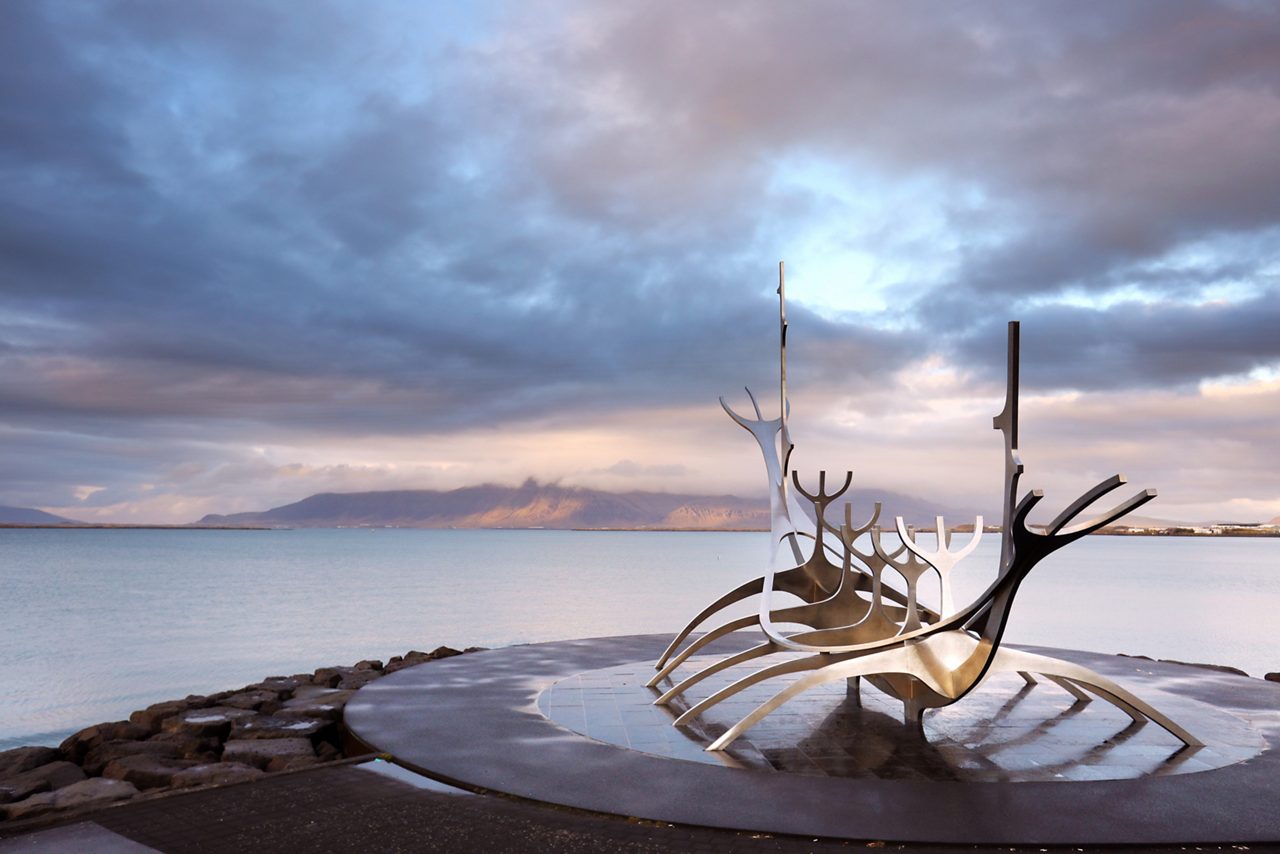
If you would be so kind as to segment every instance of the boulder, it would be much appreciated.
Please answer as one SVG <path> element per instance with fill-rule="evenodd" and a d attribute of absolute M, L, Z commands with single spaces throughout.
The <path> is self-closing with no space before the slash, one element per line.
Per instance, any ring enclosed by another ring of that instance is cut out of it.
<path fill-rule="evenodd" d="M 201 763 L 192 760 L 172 759 L 164 759 L 143 755 L 135 755 L 114 760 L 105 767 L 102 776 L 109 779 L 124 780 L 143 790 L 162 788 L 170 786 L 173 775 Z"/>
<path fill-rule="evenodd" d="M 207 708 L 191 709 L 165 719 L 162 724 L 162 731 L 170 733 L 180 733 L 188 736 L 225 738 L 230 731 L 232 725 L 235 721 L 254 716 L 255 712 L 249 709 L 224 706 L 216 706 Z"/>
<path fill-rule="evenodd" d="M 1280 672 L 1269 672 L 1264 675 L 1264 679 L 1268 681 L 1280 682 Z"/>
<path fill-rule="evenodd" d="M 306 738 L 264 738 L 260 739 L 238 739 L 230 740 L 225 744 L 222 756 L 225 762 L 238 762 L 264 769 L 273 759 L 282 759 L 290 757 L 315 758 L 316 754 L 310 740 Z"/>
<path fill-rule="evenodd" d="M 295 693 L 291 701 L 311 701 L 323 699 L 331 700 L 344 693 L 338 689 L 328 688 L 320 686 L 308 685 L 298 688 Z"/>
<path fill-rule="evenodd" d="M 313 685 L 328 688 L 335 688 L 343 678 L 354 672 L 354 668 L 348 667 L 327 667 L 316 670 L 311 681 Z"/>
<path fill-rule="evenodd" d="M 171 787 L 176 788 L 184 788 L 208 785 L 223 785 L 255 780 L 266 775 L 262 770 L 239 762 L 219 762 L 194 766 L 175 773 L 171 779 Z"/>
<path fill-rule="evenodd" d="M 392 657 L 384 669 L 385 673 L 390 674 L 402 669 L 429 661 L 460 655 L 461 651 L 444 646 L 441 646 L 429 653 L 413 650 L 402 656 Z"/>
<path fill-rule="evenodd" d="M 191 708 L 184 700 L 174 700 L 151 705 L 143 710 L 133 712 L 130 716 L 130 721 L 146 728 L 150 734 L 160 731 L 163 721 Z"/>
<path fill-rule="evenodd" d="M 11 776 L 0 778 L 0 804 L 21 801 L 35 794 L 59 789 L 86 779 L 86 775 L 77 764 L 65 761 L 55 761 Z"/>
<path fill-rule="evenodd" d="M 92 749 L 106 742 L 120 740 L 143 740 L 152 733 L 147 727 L 131 721 L 118 721 L 97 724 L 77 732 L 62 742 L 59 749 L 63 758 L 79 764 Z"/>
<path fill-rule="evenodd" d="M 321 760 L 315 756 L 295 755 L 274 757 L 268 762 L 265 768 L 266 772 L 271 773 L 296 770 L 315 766 L 321 764 Z"/>
<path fill-rule="evenodd" d="M 245 691 L 271 691 L 276 693 L 279 699 L 288 699 L 299 686 L 311 684 L 311 678 L 308 674 L 306 678 L 278 676 L 269 677 L 261 682 L 246 687 Z"/>
<path fill-rule="evenodd" d="M 380 671 L 376 670 L 357 670 L 345 676 L 338 682 L 336 687 L 341 690 L 357 690 L 370 682 L 379 678 L 384 674 Z"/>
<path fill-rule="evenodd" d="M 363 660 L 354 664 L 354 670 L 357 671 L 377 670 L 379 671 L 383 669 L 383 663 L 379 660 Z"/>
<path fill-rule="evenodd" d="M 221 706 L 260 711 L 265 714 L 270 714 L 280 707 L 280 695 L 277 691 L 257 690 L 246 690 L 246 691 L 232 695 L 221 700 Z"/>
<path fill-rule="evenodd" d="M 300 688 L 293 699 L 285 702 L 275 714 L 276 717 L 317 718 L 328 720 L 340 720 L 346 703 L 354 692 L 328 689 L 318 689 L 313 686 L 310 691 Z"/>
<path fill-rule="evenodd" d="M 175 732 L 163 733 L 152 736 L 149 741 L 157 743 L 170 743 L 176 745 L 178 752 L 178 758 L 199 760 L 203 762 L 216 762 L 221 750 L 221 740 L 215 737 L 197 737 Z"/>
<path fill-rule="evenodd" d="M 231 730 L 230 739 L 294 738 L 307 738 L 313 743 L 330 739 L 336 735 L 336 726 L 333 721 L 321 718 L 297 717 L 258 716 L 236 722 Z"/>
<path fill-rule="evenodd" d="M 174 743 L 151 741 L 112 741 L 99 745 L 91 750 L 82 763 L 85 773 L 91 776 L 99 776 L 110 762 L 129 756 L 145 755 L 160 759 L 179 759 L 182 751 L 179 745 Z"/>
<path fill-rule="evenodd" d="M 342 751 L 332 743 L 323 740 L 316 745 L 316 755 L 320 760 L 326 762 L 344 757 Z"/>
<path fill-rule="evenodd" d="M 16 748 L 0 752 L 0 779 L 18 774 L 62 758 L 60 751 L 54 748 L 42 746 L 30 746 Z"/>
<path fill-rule="evenodd" d="M 100 806 L 133 797 L 139 792 L 134 785 L 125 781 L 100 778 L 92 778 L 46 793 L 34 795 L 20 802 L 0 807 L 7 819 L 29 818 L 62 809 L 77 807 Z"/>

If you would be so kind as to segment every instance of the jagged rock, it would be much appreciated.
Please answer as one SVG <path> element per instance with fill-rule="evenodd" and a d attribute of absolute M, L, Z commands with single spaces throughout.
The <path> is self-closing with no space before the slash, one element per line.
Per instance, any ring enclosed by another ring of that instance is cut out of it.
<path fill-rule="evenodd" d="M 0 752 L 0 779 L 18 774 L 60 759 L 62 755 L 58 749 L 42 746 L 26 746 Z"/>
<path fill-rule="evenodd" d="M 328 688 L 335 688 L 343 678 L 354 672 L 354 668 L 348 667 L 327 667 L 316 670 L 311 681 L 313 685 Z"/>
<path fill-rule="evenodd" d="M 1269 672 L 1264 675 L 1264 679 L 1268 681 L 1280 682 L 1280 672 Z"/>
<path fill-rule="evenodd" d="M 457 656 L 463 654 L 461 651 L 442 645 L 437 648 L 428 654 L 429 659 L 433 660 Z"/>
<path fill-rule="evenodd" d="M 476 652 L 486 651 L 490 648 L 485 647 L 475 646 L 464 648 L 461 653 L 466 654 Z"/>
<path fill-rule="evenodd" d="M 273 773 L 311 767 L 321 764 L 321 760 L 315 756 L 296 755 L 298 756 L 281 756 L 272 758 L 265 767 L 266 772 Z"/>
<path fill-rule="evenodd" d="M 130 716 L 130 721 L 146 728 L 150 734 L 160 731 L 163 721 L 192 708 L 185 700 L 175 700 L 154 704 L 143 710 L 133 712 Z"/>
<path fill-rule="evenodd" d="M 75 807 L 98 806 L 130 798 L 139 793 L 133 784 L 124 781 L 100 778 L 94 778 L 81 781 L 47 793 L 34 795 L 20 802 L 0 807 L 8 819 L 30 818 L 58 810 Z"/>
<path fill-rule="evenodd" d="M 262 770 L 239 762 L 219 762 L 199 765 L 182 770 L 174 774 L 171 779 L 171 787 L 176 788 L 184 788 L 207 785 L 223 785 L 255 780 L 266 775 Z"/>
<path fill-rule="evenodd" d="M 263 769 L 274 759 L 292 757 L 317 757 L 309 738 L 265 738 L 263 739 L 242 739 L 230 740 L 224 745 L 223 760 L 229 762 L 239 762 Z"/>
<path fill-rule="evenodd" d="M 379 660 L 363 660 L 354 664 L 354 670 L 358 671 L 377 670 L 383 670 L 383 663 Z"/>
<path fill-rule="evenodd" d="M 275 692 L 280 700 L 288 699 L 299 686 L 312 684 L 309 675 L 304 679 L 294 676 L 273 676 L 253 685 L 246 686 L 246 690 L 255 691 L 259 690 Z"/>
<path fill-rule="evenodd" d="M 460 655 L 461 651 L 444 646 L 440 646 L 428 654 L 414 649 L 402 656 L 392 657 L 384 669 L 385 674 L 390 674 L 402 669 L 429 661 Z"/>
<path fill-rule="evenodd" d="M 174 743 L 151 741 L 112 741 L 96 746 L 86 755 L 82 764 L 85 773 L 91 776 L 101 775 L 106 766 L 111 762 L 125 757 L 143 755 L 161 759 L 179 759 L 181 752 L 180 746 Z"/>
<path fill-rule="evenodd" d="M 257 716 L 256 717 L 238 721 L 233 726 L 229 738 L 234 740 L 243 739 L 284 738 L 306 738 L 314 743 L 330 738 L 336 734 L 336 726 L 333 721 L 320 718 L 295 717 Z"/>
<path fill-rule="evenodd" d="M 254 716 L 255 712 L 249 709 L 221 706 L 193 709 L 165 719 L 162 724 L 162 728 L 165 732 L 178 733 L 199 737 L 215 737 L 221 739 L 226 737 L 235 721 Z"/>
<path fill-rule="evenodd" d="M 255 690 L 247 690 L 227 697 L 221 701 L 220 705 L 230 707 L 259 711 L 265 714 L 270 714 L 280 707 L 280 695 L 277 691 Z"/>
<path fill-rule="evenodd" d="M 380 671 L 376 670 L 357 670 L 345 676 L 338 682 L 336 687 L 341 690 L 357 690 L 370 682 L 379 678 L 384 674 Z"/>
<path fill-rule="evenodd" d="M 55 761 L 0 779 L 0 804 L 21 801 L 35 794 L 59 789 L 85 779 L 85 774 L 77 764 L 66 761 Z"/>
<path fill-rule="evenodd" d="M 192 760 L 172 759 L 159 759 L 155 757 L 143 755 L 135 755 L 114 760 L 105 767 L 102 776 L 111 779 L 124 780 L 143 790 L 169 787 L 172 777 L 177 773 L 200 763 Z"/>
<path fill-rule="evenodd" d="M 200 709 L 209 707 L 217 701 L 213 698 L 200 694 L 190 694 L 186 699 L 174 700 L 167 700 L 163 703 L 156 703 L 147 707 L 139 712 L 134 712 L 128 719 L 145 727 L 152 732 L 159 732 L 165 720 L 190 709 Z"/>
<path fill-rule="evenodd" d="M 340 720 L 345 704 L 354 692 L 319 688 L 313 686 L 309 689 L 299 688 L 294 699 L 288 701 L 275 713 L 275 717 L 316 718 L 328 720 Z"/>
<path fill-rule="evenodd" d="M 97 724 L 75 733 L 62 742 L 59 748 L 62 757 L 72 762 L 81 763 L 89 752 L 94 748 L 109 741 L 144 739 L 152 733 L 146 726 L 130 721 L 116 721 Z"/>
<path fill-rule="evenodd" d="M 216 762 L 221 750 L 221 740 L 215 737 L 198 737 L 179 732 L 162 733 L 152 736 L 149 741 L 159 743 L 172 743 L 178 748 L 178 758 L 198 760 L 202 762 Z"/>
<path fill-rule="evenodd" d="M 341 690 L 312 685 L 309 685 L 298 688 L 292 700 L 295 701 L 309 701 L 321 699 L 330 700 L 345 694 Z M 348 697 L 350 692 L 344 692 Z"/>
<path fill-rule="evenodd" d="M 1189 662 L 1170 659 L 1160 659 L 1161 662 L 1181 665 L 1199 668 L 1248 677 L 1248 673 L 1240 669 L 1230 666 L 1214 664 Z"/>

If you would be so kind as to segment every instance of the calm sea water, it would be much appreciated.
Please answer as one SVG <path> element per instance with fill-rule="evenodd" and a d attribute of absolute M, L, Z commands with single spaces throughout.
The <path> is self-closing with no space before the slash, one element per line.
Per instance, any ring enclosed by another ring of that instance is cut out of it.
<path fill-rule="evenodd" d="M 328 530 L 268 531 L 24 530 L 0 530 L 0 658 L 5 670 L 0 699 L 0 749 L 23 744 L 56 743 L 72 731 L 165 699 L 231 688 L 269 676 L 448 645 L 459 648 L 618 634 L 674 631 L 709 601 L 758 572 L 767 544 L 766 534 L 513 531 Z M 1229 539 L 1092 537 L 1042 562 L 1022 587 L 1006 639 L 1021 642 L 1229 664 L 1256 674 L 1280 669 L 1272 622 L 1280 609 L 1280 539 Z M 960 601 L 981 591 L 993 576 L 999 540 L 991 535 L 954 574 Z"/>

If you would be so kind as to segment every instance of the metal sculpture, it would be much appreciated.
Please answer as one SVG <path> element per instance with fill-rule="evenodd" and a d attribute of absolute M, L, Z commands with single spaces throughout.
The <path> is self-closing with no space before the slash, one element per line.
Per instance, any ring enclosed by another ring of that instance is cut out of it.
<path fill-rule="evenodd" d="M 809 492 L 789 465 L 793 446 L 787 426 L 785 268 L 779 264 L 780 417 L 767 421 L 749 388 L 755 420 L 738 415 L 721 397 L 721 405 L 733 420 L 753 435 L 761 450 L 769 482 L 772 548 L 766 572 L 714 601 L 681 630 L 655 664 L 658 672 L 648 685 L 657 688 L 697 651 L 728 632 L 757 626 L 764 636 L 760 644 L 713 662 L 666 689 L 654 704 L 669 704 L 715 673 L 781 652 L 807 653 L 753 671 L 692 705 L 674 721 L 678 727 L 747 688 L 779 676 L 803 673 L 717 738 L 707 750 L 723 750 L 751 726 L 800 693 L 832 680 L 847 679 L 854 699 L 862 678 L 903 703 L 905 722 L 920 726 L 924 710 L 946 706 L 961 700 L 994 672 L 1017 672 L 1032 686 L 1038 673 L 1085 703 L 1097 695 L 1140 722 L 1151 720 L 1191 747 L 1203 744 L 1179 725 L 1117 684 L 1079 664 L 1003 647 L 1003 634 L 1018 587 L 1035 565 L 1054 551 L 1118 519 L 1155 497 L 1155 490 L 1144 490 L 1113 508 L 1083 521 L 1076 520 L 1088 507 L 1126 482 L 1119 474 L 1086 491 L 1040 531 L 1027 523 L 1028 515 L 1044 496 L 1036 489 L 1018 498 L 1018 483 L 1024 471 L 1018 448 L 1019 324 L 1009 323 L 1006 400 L 992 426 L 1004 434 L 1005 460 L 1001 554 L 995 581 L 973 602 L 956 609 L 950 584 L 951 572 L 978 545 L 983 534 L 983 517 L 977 517 L 970 541 L 955 551 L 942 516 L 936 519 L 937 547 L 926 551 L 900 516 L 894 521 L 900 545 L 891 551 L 883 545 L 878 501 L 868 522 L 855 527 L 849 503 L 844 504 L 844 521 L 838 527 L 827 521 L 827 511 L 853 483 L 848 471 L 839 490 L 828 492 L 825 471 L 819 472 L 816 492 Z M 680 650 L 680 646 L 696 628 L 729 605 L 760 594 L 759 612 L 717 626 Z M 938 576 L 940 609 L 936 612 L 919 602 L 920 583 L 932 572 Z M 789 594 L 802 600 L 798 606 L 776 607 L 774 594 Z M 903 579 L 904 591 L 886 582 L 887 570 Z M 855 542 L 867 534 L 871 550 L 859 549 Z M 784 631 L 783 623 L 803 626 L 801 631 Z"/>

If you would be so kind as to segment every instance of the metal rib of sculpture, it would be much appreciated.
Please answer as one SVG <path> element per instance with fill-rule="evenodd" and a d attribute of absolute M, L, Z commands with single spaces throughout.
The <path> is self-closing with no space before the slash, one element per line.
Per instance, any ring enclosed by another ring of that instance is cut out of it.
<path fill-rule="evenodd" d="M 1001 553 L 996 579 L 976 600 L 957 610 L 950 587 L 950 573 L 981 541 L 984 520 L 978 516 L 969 543 L 955 551 L 942 516 L 936 519 L 937 546 L 930 552 L 916 542 L 914 531 L 897 516 L 895 528 L 901 544 L 890 552 L 881 542 L 879 502 L 865 524 L 853 526 L 850 504 L 844 503 L 844 522 L 836 527 L 827 520 L 827 509 L 848 490 L 853 476 L 848 471 L 840 488 L 828 493 L 825 472 L 819 472 L 816 492 L 809 492 L 788 465 L 793 447 L 787 427 L 785 282 L 780 264 L 780 417 L 766 421 L 748 388 L 756 419 L 743 418 L 720 399 L 728 416 L 753 435 L 763 455 L 770 488 L 771 552 L 767 571 L 710 604 L 680 631 L 656 663 L 657 675 L 647 684 L 657 687 L 694 653 L 731 631 L 757 626 L 764 636 L 760 644 L 713 662 L 668 688 L 654 702 L 667 705 L 715 673 L 780 652 L 808 652 L 754 671 L 689 707 L 675 722 L 678 727 L 747 688 L 779 676 L 803 673 L 717 738 L 707 750 L 723 750 L 750 727 L 798 694 L 832 680 L 848 679 L 853 697 L 862 677 L 903 704 L 905 722 L 919 726 L 925 709 L 943 707 L 961 700 L 994 672 L 1016 672 L 1032 685 L 1038 673 L 1085 703 L 1095 694 L 1128 714 L 1134 722 L 1153 721 L 1190 747 L 1202 743 L 1166 716 L 1115 683 L 1081 665 L 1002 646 L 1004 630 L 1018 587 L 1036 564 L 1056 550 L 1120 518 L 1155 497 L 1155 490 L 1143 490 L 1115 507 L 1081 522 L 1076 519 L 1100 498 L 1126 483 L 1119 474 L 1086 491 L 1040 531 L 1027 524 L 1028 515 L 1044 496 L 1036 489 L 1018 498 L 1018 484 L 1024 469 L 1018 450 L 1019 323 L 1009 323 L 1007 391 L 1004 408 L 992 423 L 1004 435 L 1005 459 Z M 691 632 L 728 605 L 760 594 L 758 613 L 723 623 L 680 649 Z M 935 611 L 919 603 L 919 583 L 931 572 L 938 576 L 940 609 Z M 774 594 L 790 594 L 802 601 L 798 606 L 775 607 Z M 889 569 L 904 582 L 905 591 L 885 583 Z M 872 549 L 860 550 L 855 541 L 868 534 Z M 784 632 L 782 624 L 802 625 L 801 631 Z"/>

